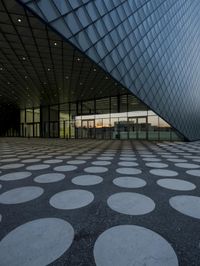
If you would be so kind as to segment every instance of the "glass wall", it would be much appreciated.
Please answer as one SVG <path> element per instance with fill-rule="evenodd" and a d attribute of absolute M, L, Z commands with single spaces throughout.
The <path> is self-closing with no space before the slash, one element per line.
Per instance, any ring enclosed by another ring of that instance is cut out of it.
<path fill-rule="evenodd" d="M 59 104 L 60 105 L 44 106 L 39 108 L 27 109 L 21 111 L 21 136 L 38 137 L 52 137 L 84 139 L 115 139 L 150 140 L 154 141 L 159 140 L 163 141 L 168 140 L 179 140 L 183 138 L 167 123 L 132 95 L 126 94 L 113 97 L 109 97 L 100 99 L 96 99 L 88 101 L 82 101 Z"/>

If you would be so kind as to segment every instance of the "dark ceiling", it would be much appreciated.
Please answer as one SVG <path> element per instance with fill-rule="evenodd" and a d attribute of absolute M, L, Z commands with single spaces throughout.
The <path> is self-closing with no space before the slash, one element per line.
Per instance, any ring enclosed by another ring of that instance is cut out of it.
<path fill-rule="evenodd" d="M 112 79 L 101 69 L 90 60 L 69 44 L 61 39 L 61 37 L 50 29 L 36 17 L 23 8 L 19 3 L 13 0 L 0 1 L 0 105 L 14 105 L 22 108 L 35 106 L 73 101 L 84 99 L 89 99 L 100 98 L 111 95 L 123 94 L 127 92 L 121 85 Z"/>

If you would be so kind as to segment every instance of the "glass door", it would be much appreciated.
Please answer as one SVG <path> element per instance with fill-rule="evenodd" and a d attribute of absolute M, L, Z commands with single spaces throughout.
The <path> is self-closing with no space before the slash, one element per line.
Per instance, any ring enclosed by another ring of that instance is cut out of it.
<path fill-rule="evenodd" d="M 138 139 L 141 140 L 147 140 L 147 117 L 137 117 L 137 129 Z"/>
<path fill-rule="evenodd" d="M 131 139 L 137 139 L 137 118 L 135 117 L 129 117 L 128 120 L 128 138 Z"/>
<path fill-rule="evenodd" d="M 147 138 L 147 117 L 129 117 L 128 120 L 128 135 L 129 139 L 146 140 Z"/>
<path fill-rule="evenodd" d="M 93 120 L 82 120 L 82 127 L 81 125 L 82 131 L 82 138 L 94 138 L 95 136 L 95 120 L 91 119 Z"/>

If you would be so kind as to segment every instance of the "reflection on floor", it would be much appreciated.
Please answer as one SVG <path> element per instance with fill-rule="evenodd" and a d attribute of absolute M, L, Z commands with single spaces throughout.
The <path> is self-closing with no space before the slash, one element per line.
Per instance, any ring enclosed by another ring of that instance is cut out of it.
<path fill-rule="evenodd" d="M 0 249 L 0 264 L 5 266 L 53 265 L 81 265 L 116 266 L 149 265 L 155 266 L 200 265 L 200 240 L 199 236 L 200 228 L 200 142 L 186 143 L 176 143 L 164 142 L 160 143 L 128 141 L 62 140 L 2 138 L 0 142 L 0 215 L 1 236 Z"/>

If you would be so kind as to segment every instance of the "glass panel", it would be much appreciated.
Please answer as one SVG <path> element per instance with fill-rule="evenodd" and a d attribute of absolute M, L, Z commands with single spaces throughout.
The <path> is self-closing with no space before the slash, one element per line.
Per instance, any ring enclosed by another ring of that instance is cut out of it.
<path fill-rule="evenodd" d="M 158 140 L 159 136 L 158 118 L 158 116 L 156 115 L 154 116 L 148 116 L 148 139 L 151 140 Z"/>
<path fill-rule="evenodd" d="M 143 140 L 147 139 L 147 117 L 143 117 L 139 118 L 138 116 L 137 121 L 137 125 L 138 135 L 138 139 L 142 139 Z"/>
<path fill-rule="evenodd" d="M 169 124 L 165 122 L 162 118 L 159 117 L 159 139 L 162 140 L 170 140 L 171 134 L 171 128 Z"/>

